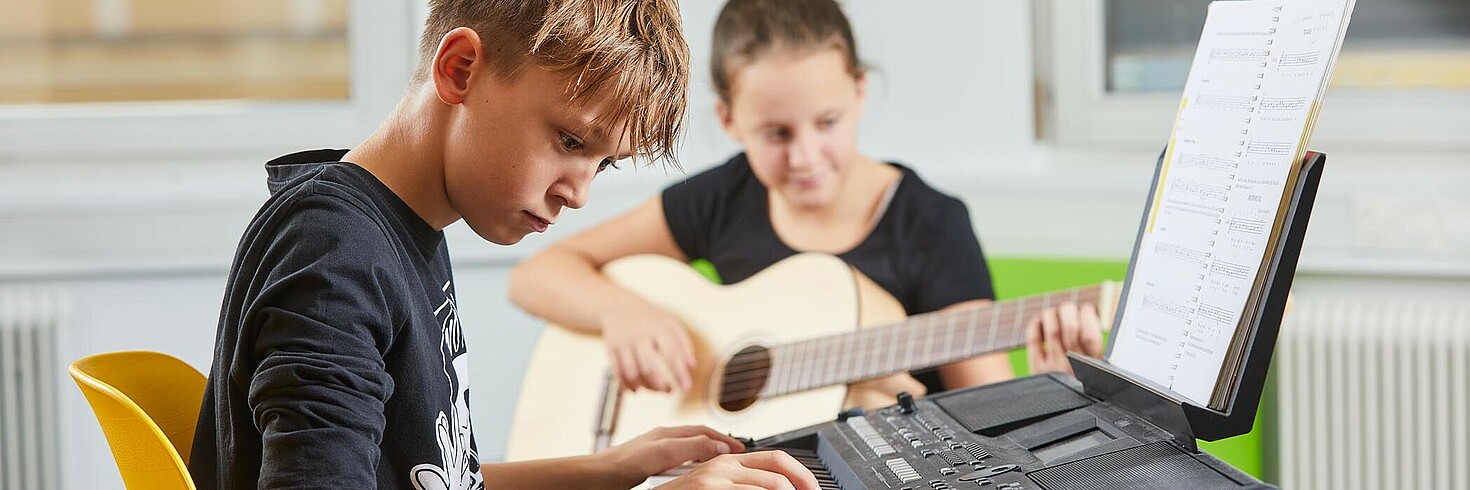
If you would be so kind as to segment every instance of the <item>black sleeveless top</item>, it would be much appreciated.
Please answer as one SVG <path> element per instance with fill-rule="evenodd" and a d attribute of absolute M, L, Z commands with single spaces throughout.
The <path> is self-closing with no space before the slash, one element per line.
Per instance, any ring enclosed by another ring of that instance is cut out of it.
<path fill-rule="evenodd" d="M 969 300 L 995 298 L 982 251 L 973 231 L 967 209 L 961 201 L 929 187 L 910 168 L 890 163 L 902 173 L 898 186 L 874 228 L 862 242 L 837 256 L 866 275 L 899 301 L 909 315 L 926 313 Z M 737 283 L 798 252 L 779 240 L 770 220 L 767 191 L 751 170 L 743 152 L 724 163 L 666 188 L 662 194 L 665 219 L 676 243 L 688 258 L 710 260 L 725 283 Z M 933 393 L 943 390 L 933 372 L 916 375 Z"/>

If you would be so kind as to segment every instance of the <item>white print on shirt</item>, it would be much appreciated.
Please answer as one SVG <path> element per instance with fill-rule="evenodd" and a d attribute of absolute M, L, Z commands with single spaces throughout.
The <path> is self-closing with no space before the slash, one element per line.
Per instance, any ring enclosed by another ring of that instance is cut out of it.
<path fill-rule="evenodd" d="M 469 405 L 469 376 L 468 357 L 458 315 L 451 282 L 446 282 L 441 289 L 445 294 L 445 299 L 434 312 L 441 325 L 442 339 L 440 347 L 444 362 L 444 374 L 454 393 L 450 413 L 439 412 L 434 429 L 440 452 L 440 464 L 423 463 L 412 468 L 410 478 L 417 490 L 483 490 L 485 486 L 479 470 L 478 456 L 472 445 L 472 435 Z"/>

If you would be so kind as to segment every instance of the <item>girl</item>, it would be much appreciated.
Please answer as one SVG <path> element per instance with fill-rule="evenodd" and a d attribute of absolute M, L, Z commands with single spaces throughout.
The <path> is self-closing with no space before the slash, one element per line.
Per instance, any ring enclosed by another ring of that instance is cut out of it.
<path fill-rule="evenodd" d="M 718 99 L 716 110 L 724 131 L 745 148 L 725 163 L 672 186 L 633 211 L 553 245 L 517 267 L 511 278 L 510 299 L 529 312 L 570 328 L 600 331 L 608 346 L 612 369 L 627 389 L 687 390 L 694 361 L 690 339 L 678 319 L 610 282 L 597 271 L 612 259 L 651 252 L 683 260 L 708 259 L 727 283 L 738 282 L 799 251 L 836 254 L 898 299 L 909 315 L 982 305 L 994 298 L 989 276 L 964 203 L 930 187 L 907 167 L 858 153 L 856 136 L 867 89 L 865 74 L 847 19 L 833 0 L 730 0 L 720 13 L 715 28 L 711 68 Z M 902 374 L 854 385 L 845 406 L 885 406 L 899 390 L 916 394 L 996 382 L 1015 376 L 1003 352 L 943 366 L 936 373 Z M 1095 307 L 1066 304 L 1030 321 L 1032 370 L 1066 370 L 1066 349 L 1099 356 L 1102 346 Z"/>

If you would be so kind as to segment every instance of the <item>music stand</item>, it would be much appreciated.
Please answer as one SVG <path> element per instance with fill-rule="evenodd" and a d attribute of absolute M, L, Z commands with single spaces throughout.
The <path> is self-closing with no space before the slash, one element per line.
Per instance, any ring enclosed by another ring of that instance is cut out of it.
<path fill-rule="evenodd" d="M 1223 411 L 1202 406 L 1118 368 L 1105 361 L 1068 353 L 1071 366 L 1088 395 L 1133 411 L 1170 432 L 1181 447 L 1197 452 L 1196 439 L 1212 441 L 1247 433 L 1252 429 L 1301 249 L 1326 157 L 1323 153 L 1308 151 L 1303 158 L 1301 173 L 1289 199 L 1281 233 L 1272 245 L 1275 252 L 1267 265 L 1265 301 L 1257 302 L 1252 336 L 1244 342 L 1245 353 L 1239 368 L 1239 379 L 1231 393 L 1229 406 Z M 1131 282 L 1148 219 L 1145 211 L 1127 276 Z M 1152 209 L 1164 161 L 1161 155 L 1152 183 L 1147 209 Z M 1123 317 L 1122 312 L 1128 292 L 1125 288 L 1112 331 L 1116 333 Z"/>

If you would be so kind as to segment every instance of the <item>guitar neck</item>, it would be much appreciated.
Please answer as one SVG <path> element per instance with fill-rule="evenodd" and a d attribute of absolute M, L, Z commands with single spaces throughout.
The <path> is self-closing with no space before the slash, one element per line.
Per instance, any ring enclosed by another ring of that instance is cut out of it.
<path fill-rule="evenodd" d="M 1025 323 L 1045 309 L 1064 303 L 1098 303 L 1106 284 L 1099 284 L 993 303 L 981 307 L 916 315 L 897 323 L 861 329 L 851 333 L 805 340 L 771 348 L 770 378 L 760 393 L 760 397 L 770 397 L 838 384 L 846 384 L 903 372 L 939 366 L 985 354 L 1012 349 L 1026 344 Z"/>

